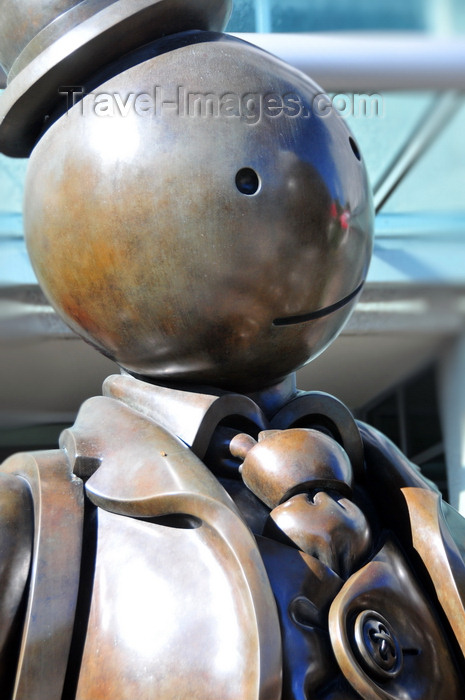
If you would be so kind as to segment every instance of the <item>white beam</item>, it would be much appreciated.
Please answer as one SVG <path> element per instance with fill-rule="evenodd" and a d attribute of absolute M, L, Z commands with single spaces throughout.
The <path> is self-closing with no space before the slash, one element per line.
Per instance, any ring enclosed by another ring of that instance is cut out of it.
<path fill-rule="evenodd" d="M 309 75 L 328 91 L 439 90 L 465 89 L 465 39 L 458 37 L 435 36 L 424 34 L 402 34 L 369 32 L 371 33 L 241 34 L 236 35 L 276 55 Z"/>

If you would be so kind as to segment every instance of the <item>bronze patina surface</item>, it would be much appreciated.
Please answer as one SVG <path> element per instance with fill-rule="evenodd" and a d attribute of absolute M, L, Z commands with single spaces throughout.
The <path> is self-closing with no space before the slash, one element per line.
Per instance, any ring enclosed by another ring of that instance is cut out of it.
<path fill-rule="evenodd" d="M 65 111 L 63 97 L 68 87 L 80 89 L 95 72 L 126 53 L 156 38 L 188 30 L 222 30 L 227 22 L 231 11 L 231 0 L 92 0 L 84 0 L 80 2 L 31 0 L 24 1 L 2 0 L 0 7 L 2 22 L 0 26 L 0 62 L 7 76 L 7 88 L 0 100 L 0 151 L 14 157 L 28 157 L 42 132 L 50 123 L 51 115 L 56 112 L 55 117 Z"/>
<path fill-rule="evenodd" d="M 98 536 L 92 599 L 76 697 L 80 699 L 103 698 L 129 698 L 134 692 L 140 698 L 258 698 L 274 700 L 280 697 L 281 675 L 279 626 L 273 597 L 256 544 L 232 500 L 209 471 L 184 443 L 117 400 L 99 396 L 83 405 L 75 426 L 62 437 L 72 465 L 84 457 L 100 465 L 86 483 L 86 495 L 97 507 Z M 118 614 L 109 616 L 109 600 Z"/>
<path fill-rule="evenodd" d="M 29 575 L 29 585 L 24 598 L 26 605 L 19 655 L 7 660 L 16 667 L 14 687 L 11 697 L 15 700 L 59 700 L 63 689 L 75 620 L 82 544 L 84 497 L 81 480 L 72 474 L 66 455 L 60 449 L 35 453 L 14 455 L 2 464 L 2 473 L 18 479 L 26 486 L 32 507 L 32 514 L 26 510 L 22 523 L 17 524 L 16 546 L 24 544 L 24 529 L 33 525 L 30 541 L 30 567 L 25 561 L 17 562 L 4 549 L 2 553 L 15 566 L 16 576 Z M 18 579 L 16 593 L 22 594 L 22 584 Z M 8 588 L 2 590 L 2 596 L 7 596 Z"/>
<path fill-rule="evenodd" d="M 370 527 L 361 509 L 348 499 L 336 493 L 330 493 L 318 489 L 314 495 L 300 493 L 272 510 L 270 516 L 281 531 L 305 553 L 315 557 L 343 578 L 347 578 L 350 573 L 355 570 L 358 564 L 366 559 L 372 548 L 372 541 Z"/>
<path fill-rule="evenodd" d="M 365 166 L 355 140 L 318 85 L 274 57 L 249 44 L 220 33 L 230 12 L 229 0 L 111 0 L 1 2 L 0 59 L 9 81 L 0 101 L 0 150 L 11 155 L 30 155 L 24 217 L 28 250 L 44 292 L 69 326 L 122 367 L 122 376 L 109 377 L 100 396 L 85 401 L 73 426 L 62 433 L 58 450 L 12 456 L 0 469 L 0 683 L 4 700 L 456 700 L 464 694 L 464 520 L 441 505 L 438 493 L 388 440 L 357 422 L 342 403 L 322 392 L 299 393 L 292 372 L 323 350 L 339 333 L 364 286 L 372 246 L 373 212 Z"/>
<path fill-rule="evenodd" d="M 438 619 L 435 615 L 427 598 L 419 587 L 400 551 L 388 542 L 374 558 L 348 581 L 336 597 L 330 609 L 329 620 L 332 644 L 337 661 L 347 679 L 364 700 L 389 700 L 393 698 L 435 700 L 461 698 L 463 694 L 461 678 L 451 662 L 450 650 Z"/>
<path fill-rule="evenodd" d="M 97 87 L 47 130 L 31 156 L 26 188 L 25 234 L 33 266 L 45 292 L 67 323 L 87 340 L 131 372 L 160 381 L 201 383 L 241 390 L 262 388 L 277 381 L 318 353 L 335 337 L 352 309 L 366 275 L 371 249 L 372 213 L 364 166 L 353 150 L 351 136 L 343 120 L 333 114 L 319 116 L 312 105 L 322 89 L 278 60 L 250 45 L 222 35 L 204 33 L 172 38 L 144 49 L 116 67 L 120 73 Z"/>
<path fill-rule="evenodd" d="M 2 469 L 0 476 L 0 588 L 1 594 L 0 617 L 0 683 L 5 694 L 11 694 L 16 673 L 16 661 L 19 651 L 24 621 L 24 595 L 28 581 L 33 541 L 33 525 L 32 502 L 27 483 L 18 476 L 5 473 Z"/>
<path fill-rule="evenodd" d="M 249 489 L 272 509 L 287 500 L 297 493 L 302 493 L 321 488 L 332 488 L 350 494 L 353 478 L 351 465 L 346 453 L 335 441 L 317 431 L 306 429 L 294 429 L 283 431 L 265 431 L 259 434 L 257 445 L 246 445 L 244 449 L 242 436 L 233 439 L 230 446 L 232 454 L 245 460 L 241 467 L 241 475 Z"/>

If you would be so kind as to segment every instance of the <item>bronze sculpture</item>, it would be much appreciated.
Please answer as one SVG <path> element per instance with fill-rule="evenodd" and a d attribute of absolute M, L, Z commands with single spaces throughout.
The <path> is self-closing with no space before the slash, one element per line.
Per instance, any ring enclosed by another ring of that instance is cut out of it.
<path fill-rule="evenodd" d="M 364 166 L 358 147 L 343 120 L 325 110 L 325 95 L 312 81 L 255 47 L 220 33 L 230 12 L 228 1 L 153 0 L 29 3 L 2 3 L 8 20 L 0 52 L 10 82 L 0 105 L 0 146 L 9 155 L 31 155 L 25 205 L 26 238 L 36 273 L 51 302 L 72 328 L 122 367 L 122 375 L 107 378 L 102 394 L 84 403 L 73 427 L 63 433 L 58 450 L 10 457 L 1 469 L 2 623 L 0 674 L 4 696 L 19 699 L 161 698 L 240 699 L 460 698 L 465 644 L 461 519 L 442 503 L 436 491 L 390 443 L 367 426 L 359 425 L 340 402 L 326 394 L 297 392 L 292 372 L 324 349 L 340 330 L 362 290 L 371 252 L 372 208 Z"/>

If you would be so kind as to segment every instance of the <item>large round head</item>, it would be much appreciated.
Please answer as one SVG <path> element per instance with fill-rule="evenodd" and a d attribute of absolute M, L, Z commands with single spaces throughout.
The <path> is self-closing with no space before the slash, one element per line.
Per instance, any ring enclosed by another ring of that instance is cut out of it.
<path fill-rule="evenodd" d="M 31 258 L 42 288 L 65 321 L 88 341 L 131 372 L 161 380 L 211 384 L 241 390 L 262 388 L 276 382 L 320 352 L 337 334 L 350 313 L 366 276 L 372 245 L 372 209 L 365 169 L 356 145 L 343 119 L 335 113 L 319 87 L 299 72 L 253 46 L 224 35 L 201 33 L 174 36 L 128 57 L 124 71 L 96 87 L 49 128 L 31 155 L 26 191 L 25 231 Z"/>

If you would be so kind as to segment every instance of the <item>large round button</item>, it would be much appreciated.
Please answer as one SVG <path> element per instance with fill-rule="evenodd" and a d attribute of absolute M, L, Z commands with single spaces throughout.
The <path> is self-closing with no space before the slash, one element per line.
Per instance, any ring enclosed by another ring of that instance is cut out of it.
<path fill-rule="evenodd" d="M 356 619 L 354 629 L 354 638 L 355 650 L 367 672 L 380 678 L 391 679 L 396 677 L 401 671 L 403 663 L 402 650 L 388 621 L 380 614 L 369 609 L 360 613 Z"/>

